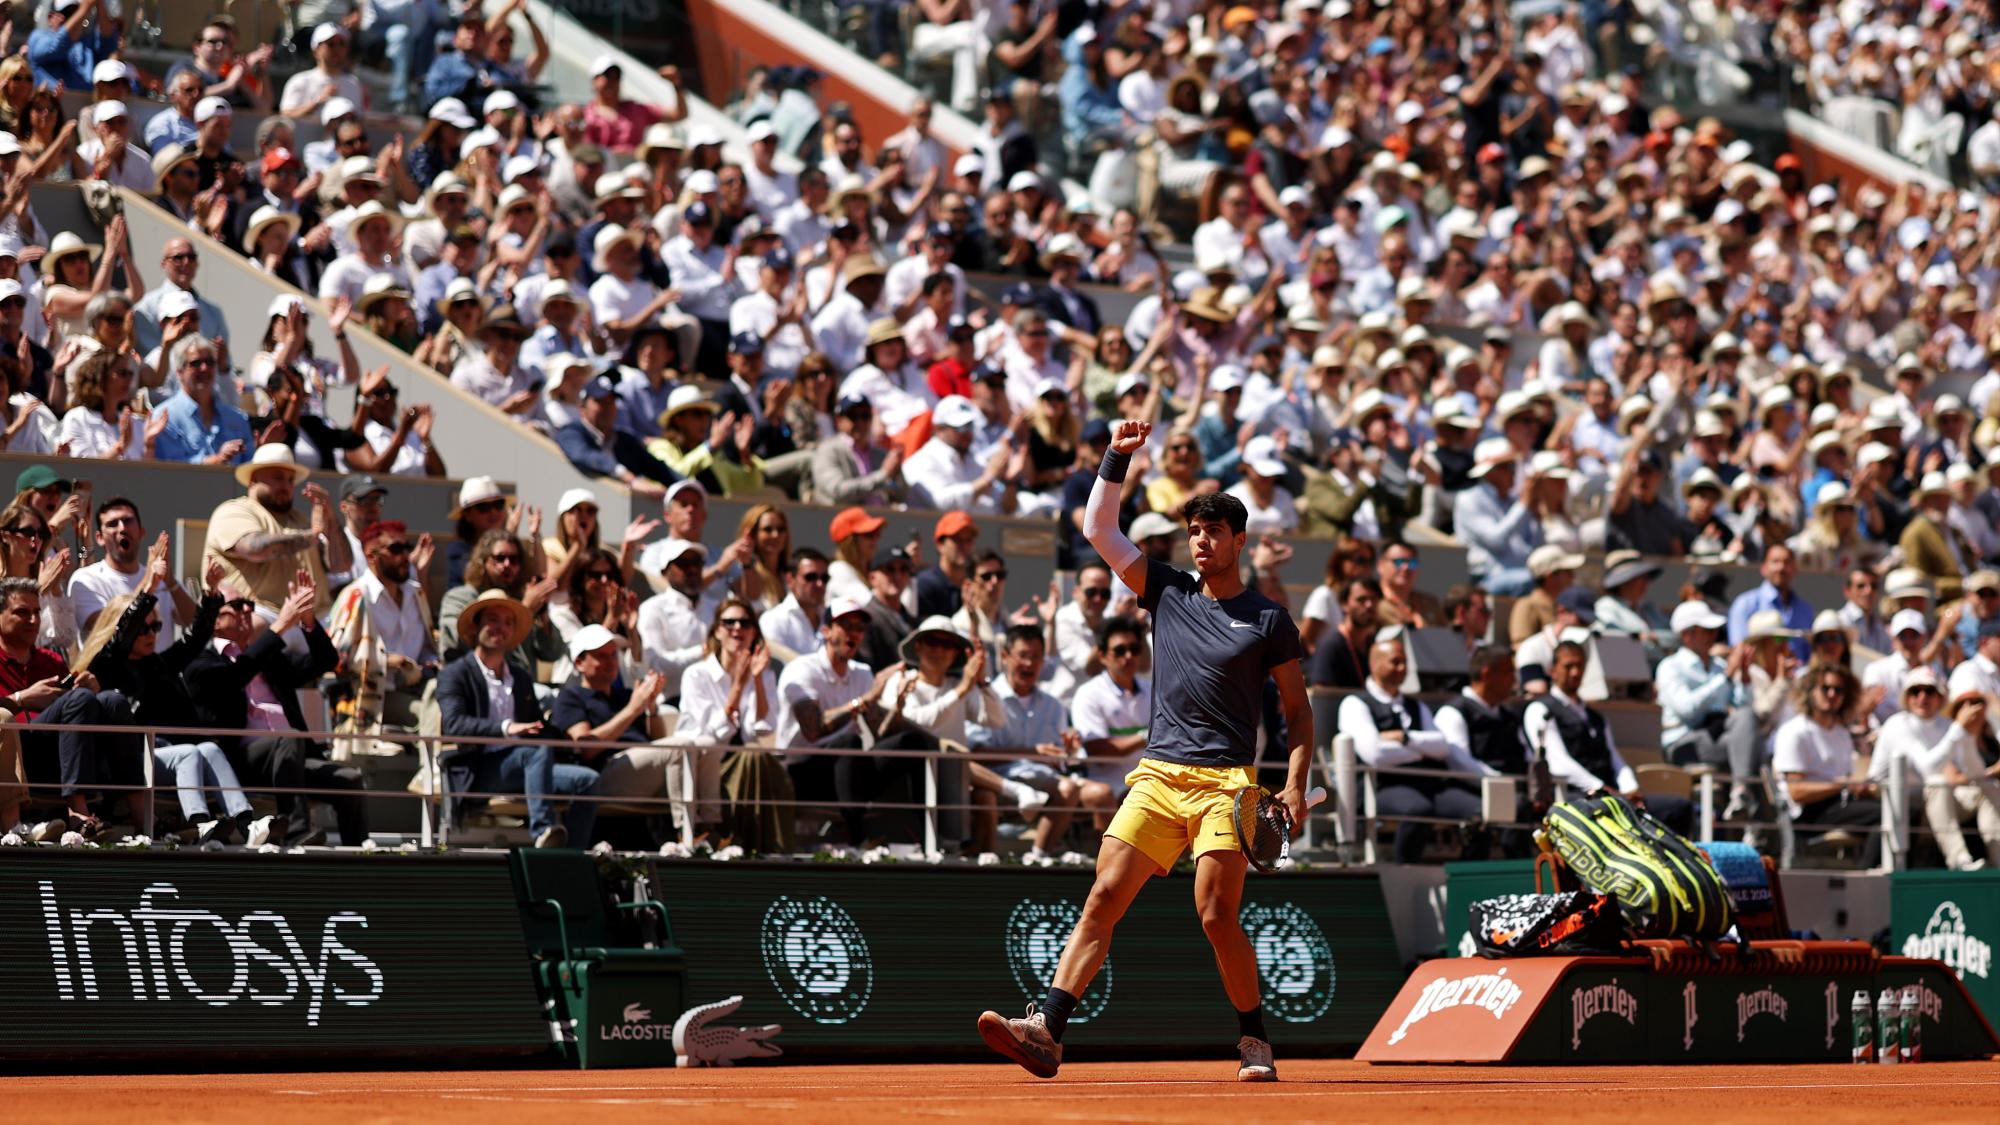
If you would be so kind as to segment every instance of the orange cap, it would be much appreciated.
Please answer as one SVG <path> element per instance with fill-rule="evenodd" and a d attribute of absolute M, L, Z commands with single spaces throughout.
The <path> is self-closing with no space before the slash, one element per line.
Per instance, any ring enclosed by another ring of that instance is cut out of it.
<path fill-rule="evenodd" d="M 941 516 L 934 528 L 934 541 L 952 538 L 966 530 L 976 530 L 976 524 L 968 514 L 962 511 L 950 511 Z"/>
<path fill-rule="evenodd" d="M 843 541 L 852 535 L 872 533 L 881 529 L 887 523 L 884 518 L 872 515 L 860 507 L 851 507 L 841 511 L 832 519 L 829 530 L 831 538 L 837 542 Z"/>

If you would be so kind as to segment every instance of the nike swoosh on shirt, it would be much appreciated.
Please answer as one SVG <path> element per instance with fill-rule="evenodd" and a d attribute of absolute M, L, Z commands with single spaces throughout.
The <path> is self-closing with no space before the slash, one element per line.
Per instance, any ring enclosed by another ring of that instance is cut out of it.
<path fill-rule="evenodd" d="M 1254 625 L 1250 623 L 1231 621 L 1228 627 L 1235 628 L 1254 628 Z"/>

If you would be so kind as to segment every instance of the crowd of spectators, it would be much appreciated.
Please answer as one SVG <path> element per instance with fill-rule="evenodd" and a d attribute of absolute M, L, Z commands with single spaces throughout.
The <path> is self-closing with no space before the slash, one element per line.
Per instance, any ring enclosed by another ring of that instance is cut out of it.
<path fill-rule="evenodd" d="M 1643 104 L 1639 71 L 1605 69 L 1605 12 L 1563 8 L 1519 22 L 1501 5 L 1292 0 L 1280 8 L 922 4 L 910 43 L 882 24 L 882 49 L 950 68 L 952 102 L 983 122 L 974 151 L 953 157 L 921 99 L 895 135 L 873 138 L 796 67 L 764 72 L 735 108 L 749 147 L 741 162 L 689 114 L 674 67 L 659 105 L 630 99 L 617 57 L 594 60 L 588 104 L 538 105 L 546 45 L 515 2 L 392 26 L 339 2 L 299 34 L 312 65 L 277 83 L 266 44 L 240 54 L 232 21 L 212 20 L 164 82 L 168 105 L 137 128 L 140 76 L 119 58 L 118 27 L 85 2 L 52 6 L 0 98 L 10 205 L 0 229 L 0 354 L 9 450 L 236 465 L 250 493 L 210 521 L 210 552 L 267 618 L 282 612 L 302 567 L 343 679 L 337 717 L 360 733 L 417 727 L 435 707 L 447 732 L 633 740 L 635 748 L 582 758 L 468 749 L 462 785 L 521 785 L 539 838 L 594 832 L 542 798 L 574 790 L 691 800 L 700 829 L 779 842 L 792 831 L 760 801 L 825 800 L 865 839 L 865 803 L 911 780 L 897 758 L 691 754 L 647 715 L 689 695 L 722 708 L 676 729 L 779 747 L 966 744 L 1022 718 L 1011 746 L 1057 748 L 1025 676 L 1035 632 L 1046 690 L 1094 759 L 1126 746 L 1145 690 L 1106 625 L 1145 620 L 1138 607 L 1002 600 L 1006 561 L 962 541 L 987 514 L 1056 520 L 1060 566 L 1090 587 L 1081 503 L 1114 419 L 1158 421 L 1128 480 L 1119 521 L 1142 549 L 1170 556 L 1186 498 L 1225 489 L 1247 506 L 1259 585 L 1272 590 L 1295 535 L 1343 539 L 1303 614 L 1313 680 L 1375 701 L 1352 725 L 1377 766 L 1488 762 L 1466 738 L 1387 738 L 1431 721 L 1401 703 L 1384 626 L 1447 627 L 1486 641 L 1502 612 L 1515 676 L 1550 693 L 1522 715 L 1523 759 L 1573 789 L 1639 789 L 1567 679 L 1580 629 L 1633 636 L 1657 671 L 1669 759 L 1729 768 L 1741 803 L 1768 762 L 1810 820 L 1840 756 L 1794 726 L 1835 713 L 1783 701 L 1783 685 L 1814 681 L 1819 611 L 1789 589 L 1796 568 L 1851 574 L 1845 663 L 1858 678 L 1900 655 L 1884 604 L 1921 586 L 1923 650 L 1945 681 L 1975 678 L 2000 560 L 2000 340 L 1988 317 L 2000 213 L 1982 197 L 1809 181 L 1790 154 L 1765 163 L 1722 123 Z M 467 481 L 448 544 L 379 519 L 379 495 L 403 475 L 444 476 L 451 438 L 349 345 L 361 327 L 553 442 L 578 469 L 661 501 L 663 524 L 601 529 L 587 489 L 565 496 L 548 535 L 490 480 Z M 264 271 L 321 297 L 335 356 L 316 356 L 307 304 L 279 297 L 247 369 L 201 287 L 196 239 L 168 240 L 151 286 L 115 218 L 98 246 L 37 222 L 22 185 L 67 176 L 139 190 Z M 943 780 L 973 811 L 955 833 L 987 850 L 998 809 L 1036 813 L 1038 831 L 1116 798 L 1117 766 L 994 770 L 968 763 Z M 1760 566 L 1767 581 L 1690 643 L 1691 599 L 1649 599 L 1646 558 Z M 833 504 L 834 558 L 791 548 L 783 507 L 769 507 L 714 559 L 702 536 L 709 497 Z M 383 55 L 417 127 L 382 139 L 353 62 L 357 39 Z M 880 508 L 945 509 L 936 568 L 880 543 Z M 1465 546 L 1473 583 L 1447 593 L 1420 587 L 1416 544 L 1444 535 Z M 1137 189 L 1121 206 L 1074 191 L 1051 168 L 1133 160 Z M 1903 697 L 1872 682 L 1847 692 L 1865 746 Z M 58 649 L 89 633 L 58 585 L 37 626 Z M 1451 784 L 1409 786 L 1384 807 L 1459 815 Z M 1586 553 L 1623 552 L 1595 599 L 1572 584 Z M 349 472 L 339 498 L 291 491 L 310 467 Z M 57 83 L 92 95 L 75 123 L 43 92 Z M 733 597 L 755 611 L 757 641 L 720 624 Z M 325 417 L 333 386 L 356 388 L 352 420 Z M 266 114 L 239 158 L 235 114 Z M 1921 33 L 1973 34 L 1970 9 Z M 446 589 L 423 588 L 441 547 Z"/>

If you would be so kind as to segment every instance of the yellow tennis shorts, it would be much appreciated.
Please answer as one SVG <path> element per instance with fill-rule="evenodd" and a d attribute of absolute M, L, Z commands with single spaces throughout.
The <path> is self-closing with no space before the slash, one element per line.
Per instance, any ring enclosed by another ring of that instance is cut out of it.
<path fill-rule="evenodd" d="M 1170 870 L 1190 844 L 1195 858 L 1212 851 L 1237 851 L 1239 847 L 1232 817 L 1233 801 L 1238 791 L 1256 784 L 1253 770 L 1249 766 L 1207 767 L 1172 763 L 1144 757 L 1124 780 L 1130 788 L 1105 834 L 1141 850 L 1164 871 Z"/>

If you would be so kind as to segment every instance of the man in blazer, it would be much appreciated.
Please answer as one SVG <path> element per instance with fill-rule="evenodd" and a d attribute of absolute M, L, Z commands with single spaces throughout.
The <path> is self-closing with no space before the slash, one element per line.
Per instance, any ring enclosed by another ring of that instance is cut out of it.
<path fill-rule="evenodd" d="M 1940 604 L 1960 598 L 1964 578 L 1971 568 L 1967 563 L 1976 566 L 1977 556 L 1948 523 L 1950 496 L 1944 474 L 1935 470 L 1924 474 L 1912 499 L 1918 513 L 1904 529 L 1899 541 L 1905 565 L 1921 571 L 1934 582 Z"/>
<path fill-rule="evenodd" d="M 308 801 L 285 790 L 350 790 L 352 795 L 324 799 L 335 811 L 342 845 L 358 846 L 368 839 L 363 776 L 357 768 L 327 760 L 320 744 L 294 733 L 310 729 L 298 702 L 298 691 L 312 686 L 334 669 L 338 656 L 314 614 L 316 590 L 303 569 L 276 617 L 266 626 L 254 601 L 230 589 L 217 616 L 210 650 L 195 657 L 182 674 L 202 720 L 208 726 L 244 730 L 241 739 L 217 739 L 245 787 L 277 789 L 280 814 L 289 824 L 287 844 L 323 844 L 323 836 L 312 829 Z M 294 628 L 300 629 L 307 649 L 302 653 L 287 647 L 283 636 Z"/>
<path fill-rule="evenodd" d="M 473 650 L 445 666 L 439 675 L 437 693 L 444 737 L 542 737 L 545 720 L 529 677 L 516 674 L 506 656 L 533 630 L 533 614 L 521 603 L 497 589 L 485 592 L 461 610 L 457 624 L 460 639 L 473 642 Z M 588 846 L 597 809 L 595 800 L 572 800 L 561 824 L 555 820 L 552 798 L 565 795 L 592 795 L 597 789 L 598 773 L 584 766 L 556 762 L 553 748 L 545 742 L 525 745 L 474 745 L 461 747 L 446 764 L 447 779 L 453 791 L 524 794 L 528 808 L 529 826 L 536 847 Z"/>

